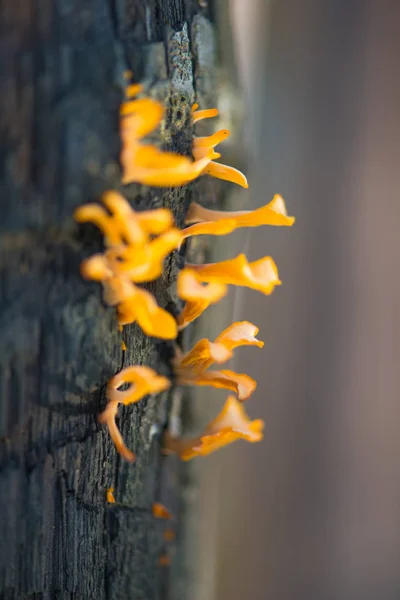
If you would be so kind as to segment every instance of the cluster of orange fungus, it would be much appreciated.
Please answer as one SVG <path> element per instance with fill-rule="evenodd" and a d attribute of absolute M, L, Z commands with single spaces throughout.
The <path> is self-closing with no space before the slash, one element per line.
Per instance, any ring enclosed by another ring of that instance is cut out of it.
<path fill-rule="evenodd" d="M 115 191 L 105 192 L 102 198 L 103 206 L 96 204 L 83 205 L 75 211 L 74 216 L 79 223 L 90 222 L 96 225 L 103 234 L 106 251 L 102 254 L 97 254 L 84 261 L 81 266 L 81 272 L 84 278 L 102 282 L 104 291 L 104 301 L 111 306 L 116 306 L 119 326 L 137 322 L 147 335 L 167 339 L 175 339 L 177 334 L 177 324 L 172 315 L 158 305 L 152 294 L 135 285 L 155 280 L 162 274 L 164 259 L 180 245 L 181 231 L 174 227 L 171 211 L 164 208 L 141 212 L 135 212 L 125 198 Z"/>
<path fill-rule="evenodd" d="M 280 226 L 291 226 L 295 221 L 294 217 L 288 216 L 284 200 L 281 195 L 275 195 L 272 201 L 264 206 L 252 211 L 217 211 L 204 208 L 196 203 L 192 203 L 190 207 L 185 222 L 190 226 L 183 230 L 182 235 L 183 239 L 196 235 L 224 235 L 233 231 L 238 228 L 249 227 L 257 227 L 265 225 Z"/>
<path fill-rule="evenodd" d="M 117 450 L 127 461 L 132 462 L 136 459 L 133 452 L 126 447 L 121 434 L 117 426 L 116 421 L 119 404 L 127 405 L 135 403 L 148 394 L 156 394 L 166 390 L 170 387 L 170 381 L 165 377 L 159 375 L 151 368 L 144 366 L 131 366 L 122 370 L 109 381 L 106 390 L 106 394 L 108 401 L 105 409 L 98 417 L 99 423 L 107 425 L 112 439 Z M 127 389 L 119 390 L 123 386 L 128 386 Z"/>
<path fill-rule="evenodd" d="M 261 292 L 266 295 L 270 295 L 276 286 L 281 284 L 277 267 L 273 259 L 267 256 L 253 262 L 249 262 L 244 254 L 240 254 L 233 259 L 211 264 L 187 264 L 178 277 L 178 294 L 186 303 L 181 313 L 178 317 L 178 326 L 181 330 L 203 313 L 209 305 L 218 301 L 226 295 L 226 285 L 237 285 L 247 287 Z M 288 215 L 284 199 L 278 193 L 268 204 L 252 211 L 218 211 L 205 208 L 194 202 L 190 205 L 185 221 L 188 227 L 181 231 L 181 240 L 196 235 L 223 235 L 228 234 L 240 227 L 256 227 L 264 225 L 279 226 L 292 226 L 296 219 Z"/>
<path fill-rule="evenodd" d="M 210 386 L 216 388 L 226 389 L 236 394 L 239 401 L 247 400 L 254 391 L 257 385 L 255 380 L 246 374 L 237 373 L 228 369 L 208 371 L 210 366 L 224 363 L 232 357 L 234 348 L 241 346 L 252 346 L 263 347 L 264 343 L 256 338 L 259 329 L 251 323 L 245 321 L 234 323 L 225 330 L 212 342 L 206 339 L 199 340 L 191 350 L 184 354 L 178 351 L 174 360 L 174 365 L 178 383 L 185 385 Z"/>
<path fill-rule="evenodd" d="M 252 443 L 260 441 L 263 437 L 264 421 L 257 419 L 252 421 L 246 413 L 242 404 L 233 396 L 229 396 L 222 410 L 215 419 L 210 422 L 201 436 L 187 440 L 174 438 L 167 434 L 164 439 L 164 450 L 168 453 L 177 453 L 181 459 L 187 461 L 195 457 L 207 455 L 235 441 L 242 439 Z"/>
<path fill-rule="evenodd" d="M 162 121 L 164 114 L 164 107 L 160 102 L 147 97 L 138 99 L 135 96 L 142 91 L 142 87 L 138 85 L 130 85 L 127 90 L 127 96 L 134 99 L 127 99 L 122 105 L 120 111 L 120 133 L 122 145 L 120 160 L 123 172 L 122 183 L 126 184 L 135 182 L 150 186 L 161 187 L 170 187 L 181 186 L 197 178 L 207 168 L 211 160 L 211 152 L 204 152 L 199 159 L 193 160 L 188 157 L 173 153 L 162 151 L 152 144 L 143 144 L 143 138 L 155 130 Z"/>
<path fill-rule="evenodd" d="M 214 148 L 227 138 L 230 134 L 229 130 L 223 129 L 209 136 L 203 137 L 194 136 L 192 147 L 192 154 L 197 162 L 205 158 L 209 158 L 209 164 L 204 168 L 203 173 L 211 176 L 237 184 L 242 187 L 248 188 L 247 180 L 243 173 L 232 167 L 214 161 L 221 157 L 220 153 L 215 152 Z M 198 110 L 198 104 L 192 106 L 192 116 L 194 124 L 203 119 L 218 116 L 218 110 L 214 109 Z"/>

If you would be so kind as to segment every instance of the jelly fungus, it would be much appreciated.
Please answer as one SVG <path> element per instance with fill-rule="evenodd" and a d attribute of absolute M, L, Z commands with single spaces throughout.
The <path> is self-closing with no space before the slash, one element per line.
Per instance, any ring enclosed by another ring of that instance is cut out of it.
<path fill-rule="evenodd" d="M 218 302 L 226 295 L 228 290 L 225 284 L 214 281 L 213 283 L 203 284 L 201 280 L 197 275 L 195 271 L 185 267 L 178 275 L 177 284 L 177 292 L 180 298 L 186 301 L 184 308 L 177 318 L 178 328 L 180 331 L 200 316 L 209 306 Z"/>
<path fill-rule="evenodd" d="M 261 292 L 266 295 L 270 295 L 273 291 L 275 287 L 281 284 L 276 265 L 272 258 L 267 256 L 256 261 L 249 263 L 244 254 L 240 254 L 236 258 L 218 263 L 205 264 L 201 265 L 189 264 L 186 266 L 195 272 L 199 281 L 207 283 L 217 283 L 229 285 L 237 285 L 247 287 Z"/>
<path fill-rule="evenodd" d="M 257 419 L 252 421 L 248 416 L 240 402 L 233 396 L 229 396 L 222 410 L 216 418 L 208 424 L 203 434 L 196 438 L 185 440 L 172 438 L 170 434 L 166 434 L 164 441 L 164 445 L 166 452 L 177 453 L 181 459 L 187 461 L 195 457 L 208 455 L 223 447 L 240 439 L 253 443 L 261 441 L 263 437 L 264 421 Z"/>
<path fill-rule="evenodd" d="M 133 366 L 125 368 L 121 371 L 110 380 L 107 386 L 106 391 L 108 402 L 105 409 L 98 417 L 99 423 L 107 425 L 112 439 L 118 452 L 129 462 L 135 461 L 135 455 L 126 447 L 121 434 L 116 424 L 116 418 L 119 404 L 127 405 L 138 402 L 145 396 L 149 394 L 155 394 L 170 388 L 170 381 L 165 377 L 158 375 L 155 371 L 148 367 L 142 366 Z M 128 389 L 120 390 L 119 387 L 129 385 Z"/>
<path fill-rule="evenodd" d="M 238 228 L 249 227 L 256 227 L 265 225 L 280 226 L 292 226 L 296 218 L 288 216 L 285 204 L 283 199 L 280 195 L 276 195 L 271 202 L 262 207 L 253 211 L 217 211 L 204 208 L 196 203 L 192 203 L 187 214 L 185 223 L 191 225 L 182 231 L 182 239 L 197 235 L 224 235 L 233 231 Z"/>

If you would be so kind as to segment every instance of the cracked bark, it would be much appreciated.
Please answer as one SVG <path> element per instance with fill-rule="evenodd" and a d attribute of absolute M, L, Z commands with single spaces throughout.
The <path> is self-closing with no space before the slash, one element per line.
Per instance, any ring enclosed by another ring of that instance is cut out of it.
<path fill-rule="evenodd" d="M 95 417 L 104 404 L 104 383 L 125 364 L 146 363 L 167 374 L 169 345 L 145 337 L 136 326 L 126 327 L 122 336 L 117 330 L 115 311 L 102 305 L 100 286 L 83 281 L 78 273 L 81 260 L 101 247 L 101 238 L 91 226 L 77 227 L 70 216 L 77 205 L 98 199 L 105 189 L 120 189 L 118 112 L 123 93 L 123 70 L 133 69 L 136 80 L 143 80 L 153 96 L 163 99 L 169 109 L 161 134 L 163 147 L 188 154 L 191 142 L 190 107 L 195 98 L 205 99 L 210 88 L 212 35 L 207 10 L 193 0 L 73 0 L 69 3 L 47 0 L 39 7 L 31 0 L 20 3 L 7 0 L 0 12 L 2 72 L 0 106 L 0 196 L 1 200 L 0 245 L 0 432 L 1 504 L 0 597 L 6 599 L 84 598 L 149 600 L 169 597 L 169 570 L 158 566 L 158 557 L 167 550 L 162 536 L 164 524 L 151 516 L 151 503 L 162 500 L 179 514 L 180 465 L 173 459 L 160 458 L 160 434 L 166 422 L 170 398 L 167 394 L 124 409 L 119 420 L 127 443 L 138 455 L 134 466 L 120 461 L 105 429 L 98 426 Z M 123 189 L 135 208 L 170 206 L 180 226 L 192 193 L 192 187 L 161 191 L 131 184 Z M 177 309 L 171 288 L 181 258 L 172 256 L 161 279 L 150 287 L 162 306 Z M 105 488 L 114 485 L 117 504 L 106 505 Z M 121 351 L 122 338 L 127 344 L 126 354 Z"/>

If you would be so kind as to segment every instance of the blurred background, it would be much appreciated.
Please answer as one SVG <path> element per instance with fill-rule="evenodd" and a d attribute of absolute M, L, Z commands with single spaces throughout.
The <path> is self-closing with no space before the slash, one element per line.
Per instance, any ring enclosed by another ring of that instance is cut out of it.
<path fill-rule="evenodd" d="M 244 120 L 251 186 L 245 201 L 255 207 L 267 203 L 277 191 L 285 197 L 289 212 L 298 218 L 293 228 L 263 228 L 219 242 L 218 255 L 222 261 L 244 249 L 251 260 L 271 253 L 278 265 L 283 285 L 269 298 L 245 289 L 236 294 L 228 311 L 215 308 L 210 330 L 214 336 L 234 320 L 249 320 L 260 327 L 259 338 L 265 341 L 265 349 L 243 348 L 229 367 L 257 378 L 258 390 L 245 406 L 251 416 L 265 419 L 265 440 L 258 445 L 239 443 L 201 461 L 200 474 L 197 581 L 193 594 L 195 600 L 399 599 L 400 595 L 400 342 L 398 253 L 400 148 L 400 81 L 398 64 L 400 53 L 400 2 L 383 0 L 228 0 L 220 17 L 233 31 L 233 49 L 245 103 Z M 241 207 L 243 193 L 232 199 L 232 206 Z"/>

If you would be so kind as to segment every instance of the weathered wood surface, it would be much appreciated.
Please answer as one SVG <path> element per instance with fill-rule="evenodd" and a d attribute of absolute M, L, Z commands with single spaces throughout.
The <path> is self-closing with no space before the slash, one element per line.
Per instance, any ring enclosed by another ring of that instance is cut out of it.
<path fill-rule="evenodd" d="M 96 415 L 104 404 L 104 384 L 125 364 L 142 363 L 154 365 L 160 373 L 168 373 L 169 345 L 145 337 L 135 325 L 118 332 L 114 310 L 103 306 L 100 286 L 81 280 L 78 263 L 99 248 L 102 240 L 93 226 L 77 227 L 70 216 L 77 205 L 98 199 L 105 189 L 120 189 L 118 113 L 123 94 L 123 70 L 132 68 L 137 79 L 143 79 L 154 96 L 162 98 L 170 109 L 161 132 L 164 146 L 187 154 L 191 146 L 190 107 L 196 96 L 207 95 L 213 85 L 210 79 L 212 44 L 208 10 L 194 0 L 46 0 L 42 2 L 5 0 L 0 9 L 0 205 L 0 396 L 0 480 L 1 500 L 0 597 L 6 599 L 120 599 L 149 600 L 168 597 L 168 569 L 158 567 L 158 558 L 165 550 L 163 523 L 152 518 L 151 503 L 165 499 L 177 510 L 181 467 L 172 459 L 166 469 L 160 454 L 160 434 L 166 421 L 170 397 L 150 399 L 123 411 L 120 423 L 127 443 L 139 456 L 133 466 L 119 460 L 106 430 L 97 424 Z M 169 205 L 180 225 L 193 188 L 160 191 L 132 184 L 123 190 L 136 208 Z M 172 287 L 180 257 L 173 255 L 162 278 L 151 287 L 161 305 L 177 310 Z M 117 504 L 106 505 L 105 488 L 115 486 Z M 128 348 L 124 355 L 121 348 L 123 338 Z"/>

